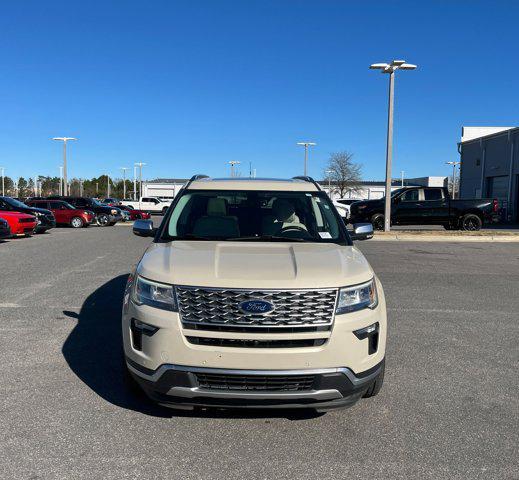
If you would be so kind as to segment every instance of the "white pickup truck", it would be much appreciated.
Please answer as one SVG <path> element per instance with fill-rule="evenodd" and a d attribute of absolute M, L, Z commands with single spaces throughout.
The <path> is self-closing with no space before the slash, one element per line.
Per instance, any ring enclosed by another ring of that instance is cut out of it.
<path fill-rule="evenodd" d="M 157 198 L 151 197 L 142 197 L 138 200 L 124 200 L 120 202 L 120 204 L 136 210 L 140 210 L 151 213 L 159 213 L 164 214 L 167 210 L 171 204 L 171 201 L 163 200 Z"/>

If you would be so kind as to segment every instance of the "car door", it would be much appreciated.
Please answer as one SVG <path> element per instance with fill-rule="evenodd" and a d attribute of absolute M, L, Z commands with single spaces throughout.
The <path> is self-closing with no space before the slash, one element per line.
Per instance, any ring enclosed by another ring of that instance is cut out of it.
<path fill-rule="evenodd" d="M 53 213 L 55 217 L 57 223 L 61 224 L 68 223 L 68 217 L 66 208 L 63 202 L 54 200 L 47 202 L 49 203 L 48 207 L 41 207 L 44 208 L 49 208 Z"/>
<path fill-rule="evenodd" d="M 420 199 L 422 198 L 421 193 L 422 188 L 410 188 L 404 192 L 394 200 L 393 204 L 394 212 L 392 215 L 393 222 L 397 224 L 418 224 L 422 222 L 421 217 L 421 204 Z"/>
<path fill-rule="evenodd" d="M 444 196 L 444 192 L 442 188 L 426 187 L 422 190 L 424 195 L 422 205 L 423 216 L 428 224 L 446 224 L 449 220 L 449 205 L 448 201 Z"/>

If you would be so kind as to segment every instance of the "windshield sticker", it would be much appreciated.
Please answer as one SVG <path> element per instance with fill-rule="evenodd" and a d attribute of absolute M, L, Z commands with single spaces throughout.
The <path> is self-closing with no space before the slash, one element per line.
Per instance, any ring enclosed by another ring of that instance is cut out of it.
<path fill-rule="evenodd" d="M 328 232 L 318 232 L 320 237 L 323 239 L 330 239 L 332 238 L 330 233 Z"/>

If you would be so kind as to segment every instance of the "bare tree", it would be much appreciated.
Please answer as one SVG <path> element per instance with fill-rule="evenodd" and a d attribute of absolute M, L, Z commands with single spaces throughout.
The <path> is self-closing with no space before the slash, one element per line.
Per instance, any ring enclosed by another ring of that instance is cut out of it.
<path fill-rule="evenodd" d="M 340 151 L 331 154 L 324 172 L 325 179 L 330 179 L 332 186 L 332 190 L 338 193 L 342 199 L 347 192 L 358 193 L 362 190 L 361 181 L 361 165 L 352 161 L 353 154 L 346 151 Z"/>

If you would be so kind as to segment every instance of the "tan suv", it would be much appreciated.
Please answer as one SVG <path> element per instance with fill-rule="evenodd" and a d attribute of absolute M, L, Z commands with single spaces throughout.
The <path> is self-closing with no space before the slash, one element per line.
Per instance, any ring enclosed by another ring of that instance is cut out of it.
<path fill-rule="evenodd" d="M 352 240 L 370 238 L 373 232 L 371 225 L 354 225 L 354 233 L 349 233 L 329 198 L 310 177 L 296 177 L 290 180 L 244 179 L 213 179 L 197 174 L 182 188 L 157 230 L 149 220 L 136 220 L 133 230 L 136 235 L 155 237 L 129 279 L 124 299 L 122 327 L 128 378 L 137 383 L 155 402 L 176 408 L 211 407 L 285 408 L 302 407 L 323 410 L 351 405 L 361 398 L 377 395 L 383 382 L 386 335 L 386 307 L 382 286 L 361 252 L 353 245 Z"/>

